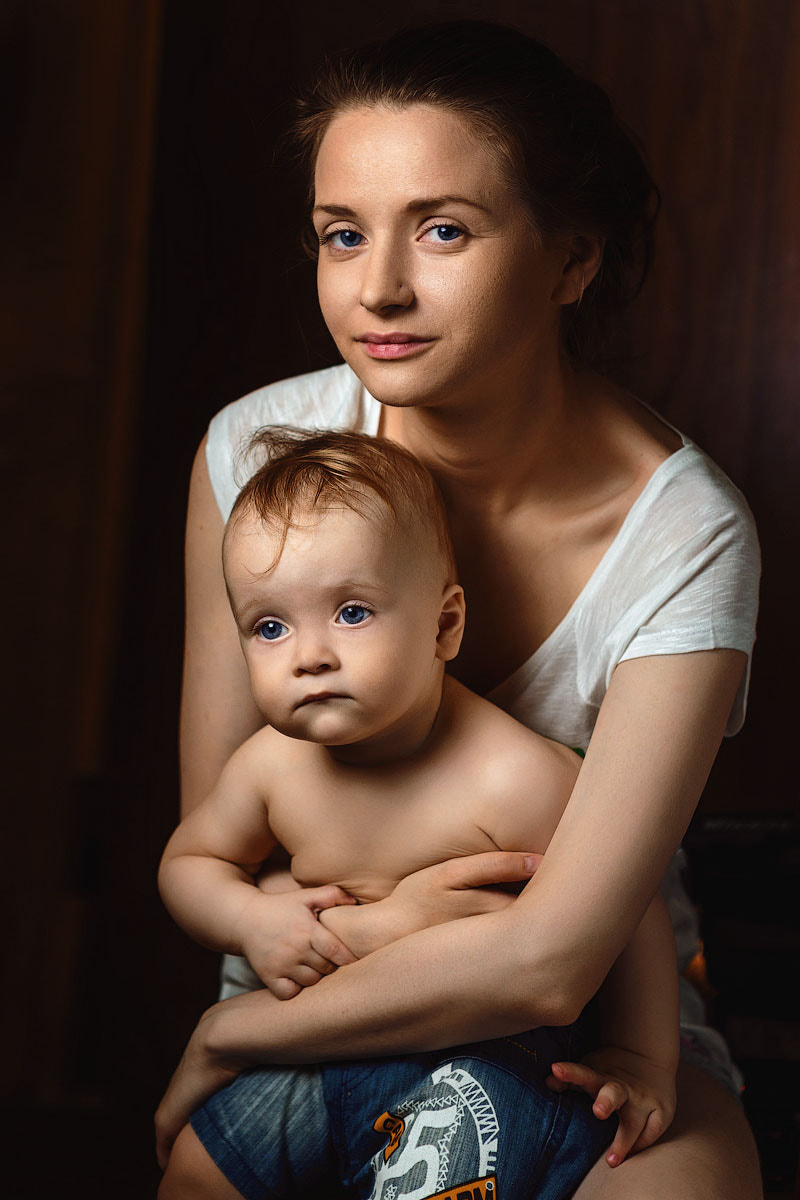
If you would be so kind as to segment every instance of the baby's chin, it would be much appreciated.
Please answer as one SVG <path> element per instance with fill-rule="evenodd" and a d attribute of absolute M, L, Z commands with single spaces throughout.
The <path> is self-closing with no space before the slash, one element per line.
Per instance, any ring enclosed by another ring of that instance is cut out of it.
<path fill-rule="evenodd" d="M 375 730 L 365 729 L 362 723 L 356 722 L 339 713 L 329 711 L 308 711 L 312 706 L 305 706 L 300 710 L 295 712 L 285 719 L 278 718 L 269 721 L 273 728 L 287 737 L 319 745 L 332 747 L 353 745 L 369 740 L 375 736 Z"/>

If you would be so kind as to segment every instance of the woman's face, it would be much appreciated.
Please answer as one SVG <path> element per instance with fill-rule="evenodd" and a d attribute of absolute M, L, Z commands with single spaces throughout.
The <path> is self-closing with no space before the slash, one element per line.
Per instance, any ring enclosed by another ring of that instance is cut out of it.
<path fill-rule="evenodd" d="M 318 284 L 322 313 L 341 353 L 374 396 L 386 403 L 400 406 L 457 404 L 529 389 L 533 372 L 558 351 L 558 324 L 561 305 L 575 296 L 565 296 L 565 267 L 570 257 L 563 246 L 547 243 L 533 231 L 526 208 L 511 190 L 495 156 L 476 139 L 467 120 L 445 109 L 419 105 L 398 110 L 376 107 L 341 112 L 333 119 L 321 143 L 316 168 L 313 222 L 320 241 Z"/>

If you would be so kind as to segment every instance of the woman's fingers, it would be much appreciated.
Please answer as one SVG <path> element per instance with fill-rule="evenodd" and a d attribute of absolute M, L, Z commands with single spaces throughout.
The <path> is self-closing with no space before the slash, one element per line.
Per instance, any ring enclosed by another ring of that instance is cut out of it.
<path fill-rule="evenodd" d="M 543 855 L 532 853 L 490 851 L 447 861 L 440 865 L 449 887 L 456 889 L 465 889 L 489 886 L 496 884 L 526 880 L 531 877 L 542 860 Z"/>

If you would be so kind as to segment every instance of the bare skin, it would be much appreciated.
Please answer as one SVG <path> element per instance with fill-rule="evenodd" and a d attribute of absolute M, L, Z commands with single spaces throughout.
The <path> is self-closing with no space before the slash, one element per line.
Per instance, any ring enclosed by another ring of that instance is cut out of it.
<path fill-rule="evenodd" d="M 163 898 L 178 922 L 204 945 L 245 956 L 274 997 L 286 1001 L 346 965 L 395 940 L 460 915 L 441 901 L 410 925 L 403 899 L 434 866 L 459 857 L 490 860 L 504 850 L 527 880 L 541 856 L 526 854 L 527 847 L 547 847 L 575 783 L 579 760 L 572 751 L 537 734 L 444 674 L 444 664 L 457 655 L 464 623 L 464 597 L 430 523 L 395 524 L 388 515 L 366 518 L 346 508 L 295 513 L 299 527 L 271 530 L 252 512 L 231 518 L 224 545 L 224 572 L 254 695 L 268 724 L 234 753 L 209 797 L 182 822 L 165 851 L 158 878 Z M 601 1040 L 607 1043 L 587 1081 L 598 1117 L 621 1109 L 619 1126 L 607 1153 L 610 1163 L 651 1142 L 672 1119 L 678 1046 L 678 1003 L 673 937 L 664 905 L 657 898 L 603 986 Z M 265 895 L 250 878 L 278 842 L 290 853 L 292 876 L 302 887 L 285 895 Z M 468 890 L 473 912 L 500 911 L 513 901 L 506 892 Z M 170 1188 L 179 1169 L 171 1160 L 166 1176 Z"/>
<path fill-rule="evenodd" d="M 324 138 L 317 177 L 317 204 L 346 206 L 354 218 L 314 217 L 320 233 L 351 226 L 366 239 L 342 257 L 320 258 L 322 308 L 341 351 L 373 394 L 387 405 L 383 429 L 429 464 L 443 487 L 453 525 L 456 554 L 473 613 L 483 613 L 495 630 L 491 650 L 468 637 L 458 661 L 458 676 L 478 692 L 502 680 L 542 643 L 578 596 L 652 472 L 676 447 L 675 435 L 621 392 L 590 374 L 575 374 L 559 354 L 558 315 L 591 281 L 603 249 L 585 238 L 542 247 L 485 147 L 473 142 L 468 125 L 452 114 L 413 109 L 340 114 Z M 740 651 L 720 650 L 623 662 L 613 673 L 585 763 L 542 867 L 521 899 L 507 910 L 416 933 L 333 975 L 276 1010 L 248 997 L 214 1008 L 196 1030 L 160 1114 L 161 1136 L 172 1137 L 193 1106 L 249 1061 L 313 1061 L 331 1054 L 393 1053 L 469 1040 L 476 1029 L 508 1030 L 518 1021 L 568 1021 L 596 990 L 647 906 L 696 805 L 722 735 L 745 662 Z M 222 527 L 200 453 L 193 478 L 187 539 L 189 590 L 183 743 L 187 765 L 187 805 L 212 786 L 228 755 L 257 725 L 218 566 Z M 739 1112 L 720 1084 L 681 1068 L 687 1083 L 670 1136 L 613 1172 L 602 1164 L 577 1192 L 580 1198 L 691 1195 L 698 1200 L 752 1199 L 760 1194 L 755 1146 Z M 368 360 L 359 333 L 399 329 L 432 336 L 430 348 L 397 364 Z M 501 998 L 485 995 L 457 964 L 478 952 L 518 986 Z M 421 198 L 467 196 L 489 211 L 492 221 L 474 232 L 472 211 L 440 203 L 410 224 L 408 204 Z M 430 249 L 431 229 L 449 223 L 464 230 L 465 246 Z"/>

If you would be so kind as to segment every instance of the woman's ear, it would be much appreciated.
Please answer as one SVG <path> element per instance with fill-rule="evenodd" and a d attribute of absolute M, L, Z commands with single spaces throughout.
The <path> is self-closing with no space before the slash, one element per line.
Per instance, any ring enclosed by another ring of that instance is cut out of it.
<path fill-rule="evenodd" d="M 604 247 L 604 240 L 598 237 L 581 236 L 570 239 L 565 246 L 562 273 L 553 296 L 555 302 L 562 305 L 579 304 L 583 297 L 584 292 L 596 275 L 601 266 Z"/>
<path fill-rule="evenodd" d="M 443 591 L 438 626 L 436 657 L 445 662 L 454 659 L 459 650 L 464 630 L 465 612 L 465 601 L 463 589 L 457 584 L 450 584 Z"/>

